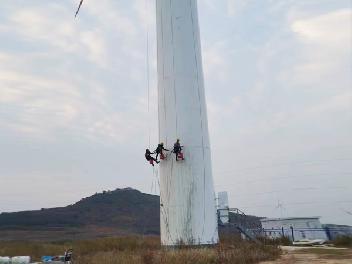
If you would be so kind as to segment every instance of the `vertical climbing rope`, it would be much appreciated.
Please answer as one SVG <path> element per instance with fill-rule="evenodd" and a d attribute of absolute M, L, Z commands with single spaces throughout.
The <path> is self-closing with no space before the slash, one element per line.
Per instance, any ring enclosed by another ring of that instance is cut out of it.
<path fill-rule="evenodd" d="M 150 85 L 150 54 L 149 49 L 150 45 L 149 43 L 150 35 L 149 28 L 149 24 L 147 21 L 146 30 L 146 71 L 147 79 L 146 77 L 147 85 L 147 97 L 148 103 L 147 101 L 148 121 L 148 140 L 149 150 L 151 147 L 151 115 L 150 102 L 151 98 Z M 166 212 L 163 199 L 160 190 L 160 181 L 157 168 L 153 167 L 153 175 L 155 178 L 155 184 L 153 178 L 152 189 L 154 184 L 155 192 L 157 194 L 157 188 L 159 189 L 160 199 L 160 212 L 162 217 L 161 221 L 165 222 L 166 231 L 168 238 L 172 241 L 172 237 L 170 232 L 168 212 Z M 148 0 L 145 0 L 145 9 L 148 14 L 149 8 Z M 166 104 L 165 94 L 163 94 L 164 98 L 164 104 Z M 160 108 L 158 109 L 159 117 L 160 119 L 161 112 L 160 114 Z M 166 112 L 164 112 L 165 123 L 166 121 Z M 158 58 L 161 54 L 157 54 Z M 165 142 L 167 145 L 167 137 Z M 163 69 L 164 71 L 164 64 Z M 160 136 L 160 130 L 159 133 Z"/>
<path fill-rule="evenodd" d="M 160 8 L 161 32 L 161 40 L 162 50 L 164 50 L 164 31 L 163 27 L 164 23 L 163 24 L 164 15 L 163 4 L 162 2 Z M 163 112 L 164 118 L 164 126 L 167 127 L 166 107 L 166 102 L 165 91 L 163 91 L 163 106 L 164 114 Z M 165 67 L 164 60 L 162 60 L 162 64 L 163 80 L 164 81 L 166 76 L 165 75 Z M 168 144 L 168 136 L 166 132 L 165 136 L 165 141 L 166 145 Z M 159 126 L 159 136 L 160 137 L 161 133 L 160 128 Z M 160 141 L 164 140 L 164 139 L 160 138 L 159 138 L 159 142 Z M 158 51 L 158 57 L 160 56 L 159 52 L 159 48 Z M 161 93 L 161 89 L 160 88 L 159 93 Z M 165 56 L 165 54 L 162 54 L 162 56 Z M 160 121 L 159 119 L 159 123 L 160 125 Z M 158 4 L 158 1 L 157 2 Z M 159 103 L 160 105 L 160 102 Z"/>
<path fill-rule="evenodd" d="M 151 147 L 151 124 L 150 105 L 150 65 L 149 46 L 149 23 L 147 20 L 146 27 L 146 71 L 147 91 L 147 103 L 148 123 L 148 142 L 149 150 Z M 145 0 L 145 12 L 148 14 L 149 9 L 148 0 Z"/>
<path fill-rule="evenodd" d="M 160 221 L 164 221 L 166 229 L 166 232 L 169 239 L 172 243 L 176 243 L 175 242 L 172 237 L 170 232 L 169 221 L 169 216 L 168 218 L 169 213 L 165 210 L 163 198 L 162 197 L 160 193 L 160 211 L 162 218 Z M 153 173 L 155 177 L 159 188 L 159 193 L 160 191 L 160 180 L 158 174 L 158 170 L 153 167 Z"/>
<path fill-rule="evenodd" d="M 173 86 L 174 100 L 175 120 L 176 138 L 178 138 L 178 110 L 177 103 L 176 82 L 175 59 L 175 54 L 176 52 L 174 40 L 174 16 L 172 13 L 170 17 L 171 32 L 172 50 L 173 58 L 172 56 L 173 74 Z M 169 1 L 170 6 L 170 10 L 173 10 L 172 4 L 172 0 Z"/>

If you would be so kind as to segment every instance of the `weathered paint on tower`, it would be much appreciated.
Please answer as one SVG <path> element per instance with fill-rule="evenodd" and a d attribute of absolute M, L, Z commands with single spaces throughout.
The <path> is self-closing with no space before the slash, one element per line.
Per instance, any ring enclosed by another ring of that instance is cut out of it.
<path fill-rule="evenodd" d="M 161 217 L 161 239 L 163 245 L 172 246 L 182 243 L 193 245 L 216 244 L 218 239 L 216 204 L 212 176 L 211 159 L 207 115 L 202 66 L 200 38 L 196 0 L 156 0 L 158 53 L 158 74 L 159 132 L 160 142 L 164 142 L 165 148 L 171 148 L 178 137 L 184 147 L 185 161 L 176 162 L 174 155 L 170 155 L 166 160 L 161 162 L 160 167 Z"/>

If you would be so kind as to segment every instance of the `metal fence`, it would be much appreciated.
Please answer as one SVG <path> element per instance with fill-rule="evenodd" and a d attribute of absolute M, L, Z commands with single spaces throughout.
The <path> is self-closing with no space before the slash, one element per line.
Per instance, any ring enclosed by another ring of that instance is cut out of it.
<path fill-rule="evenodd" d="M 309 233 L 318 232 L 324 232 L 329 240 L 332 240 L 338 237 L 343 236 L 352 236 L 352 228 L 331 228 L 327 227 L 319 228 L 299 228 L 289 227 L 291 228 L 269 229 L 265 229 L 261 228 L 251 229 L 249 230 L 253 233 L 258 237 L 268 237 L 275 238 L 286 237 L 293 241 L 295 241 L 295 234 L 300 233 L 306 233 L 311 232 Z"/>

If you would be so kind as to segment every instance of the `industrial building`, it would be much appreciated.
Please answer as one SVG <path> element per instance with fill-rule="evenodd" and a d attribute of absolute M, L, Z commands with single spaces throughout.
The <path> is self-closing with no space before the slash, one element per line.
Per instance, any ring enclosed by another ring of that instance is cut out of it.
<path fill-rule="evenodd" d="M 322 225 L 320 221 L 320 217 L 299 217 L 277 218 L 263 218 L 247 215 L 237 208 L 232 208 L 229 206 L 228 193 L 226 192 L 219 192 L 217 196 L 217 207 L 219 230 L 223 233 L 240 233 L 243 238 L 254 240 L 259 237 L 265 237 L 273 239 L 285 237 L 296 243 L 306 243 L 310 242 L 321 243 L 325 241 L 330 241 L 343 236 L 352 236 L 352 226 L 344 225 L 338 225 L 328 224 Z M 310 240 L 308 241 L 301 241 L 303 240 Z"/>
<path fill-rule="evenodd" d="M 348 236 L 352 237 L 352 226 L 344 225 L 339 225 L 329 224 L 325 224 L 327 225 L 323 225 L 329 239 L 330 240 L 336 239 L 336 238 L 344 236 Z"/>
<path fill-rule="evenodd" d="M 293 217 L 289 218 L 265 218 L 260 220 L 262 225 L 263 230 L 266 236 L 272 238 L 278 238 L 284 236 L 288 238 L 293 241 L 306 240 L 304 239 L 313 240 L 319 239 L 324 240 L 328 240 L 327 234 L 320 221 L 320 217 Z"/>

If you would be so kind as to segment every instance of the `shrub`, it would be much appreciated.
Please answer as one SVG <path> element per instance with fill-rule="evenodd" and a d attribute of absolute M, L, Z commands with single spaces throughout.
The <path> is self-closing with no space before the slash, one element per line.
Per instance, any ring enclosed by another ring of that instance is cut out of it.
<path fill-rule="evenodd" d="M 286 246 L 291 246 L 292 244 L 291 240 L 287 237 L 273 238 L 275 239 L 271 238 L 261 237 L 257 239 L 259 240 L 266 245 L 270 245 L 279 246 L 279 245 Z"/>
<path fill-rule="evenodd" d="M 334 244 L 334 245 L 342 247 L 352 247 L 352 236 L 340 236 L 336 238 L 331 242 Z"/>

